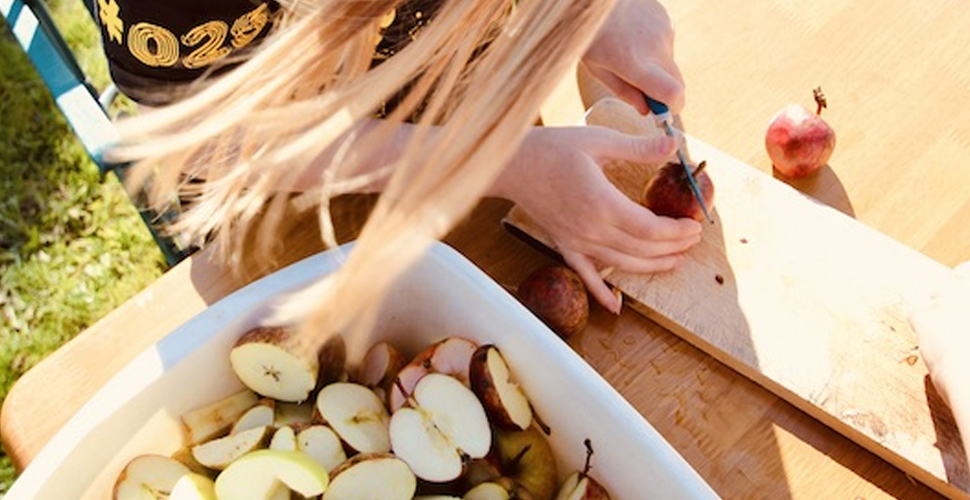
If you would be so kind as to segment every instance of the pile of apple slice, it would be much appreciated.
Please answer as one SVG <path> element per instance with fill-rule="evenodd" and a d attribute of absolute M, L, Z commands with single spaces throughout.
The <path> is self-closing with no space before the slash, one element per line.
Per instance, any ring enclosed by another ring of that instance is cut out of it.
<path fill-rule="evenodd" d="M 408 500 L 413 498 L 480 500 L 558 500 L 609 499 L 605 489 L 589 476 L 590 444 L 586 466 L 560 483 L 556 461 L 542 425 L 534 417 L 530 401 L 516 381 L 498 347 L 453 335 L 428 346 L 411 359 L 387 341 L 372 346 L 355 369 L 348 369 L 343 339 L 337 335 L 313 356 L 300 352 L 290 328 L 258 327 L 242 335 L 230 354 L 230 361 L 245 390 L 181 416 L 188 445 L 172 456 L 141 455 L 129 462 L 115 482 L 115 500 L 148 499 L 191 500 L 288 500 L 292 498 L 318 498 L 322 500 Z"/>

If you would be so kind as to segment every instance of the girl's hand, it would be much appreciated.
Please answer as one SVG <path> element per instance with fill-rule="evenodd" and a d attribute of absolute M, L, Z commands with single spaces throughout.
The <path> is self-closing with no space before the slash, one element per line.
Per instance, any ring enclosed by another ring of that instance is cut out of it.
<path fill-rule="evenodd" d="M 664 162 L 675 153 L 676 141 L 665 136 L 645 137 L 632 136 L 601 127 L 536 127 L 529 134 L 516 155 L 497 180 L 490 194 L 512 200 L 549 233 L 556 248 L 583 280 L 593 297 L 609 310 L 619 314 L 620 302 L 600 276 L 597 267 L 609 267 L 634 273 L 651 273 L 670 270 L 681 264 L 684 258 L 681 254 L 701 239 L 701 225 L 694 220 L 660 217 L 629 198 L 611 183 L 601 167 L 614 159 L 656 164 Z"/>
<path fill-rule="evenodd" d="M 663 6 L 654 0 L 620 0 L 582 59 L 582 63 L 589 74 L 595 78 L 619 98 L 629 103 L 645 115 L 649 113 L 644 94 L 666 104 L 673 115 L 678 114 L 684 107 L 684 80 L 674 59 L 674 32 L 670 19 Z"/>

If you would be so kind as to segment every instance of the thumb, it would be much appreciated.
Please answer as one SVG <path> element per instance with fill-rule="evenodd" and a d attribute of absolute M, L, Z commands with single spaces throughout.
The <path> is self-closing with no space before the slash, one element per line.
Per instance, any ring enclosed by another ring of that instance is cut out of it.
<path fill-rule="evenodd" d="M 678 143 L 676 139 L 663 135 L 641 136 L 632 135 L 615 132 L 603 142 L 601 152 L 601 160 L 621 160 L 642 163 L 661 163 L 672 157 L 676 150 Z"/>

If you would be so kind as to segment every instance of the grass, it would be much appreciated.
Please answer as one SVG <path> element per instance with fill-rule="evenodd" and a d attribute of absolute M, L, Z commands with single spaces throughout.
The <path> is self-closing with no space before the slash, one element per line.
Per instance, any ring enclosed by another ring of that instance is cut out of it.
<path fill-rule="evenodd" d="M 5 22 L 0 24 L 0 210 L 0 404 L 15 381 L 40 360 L 156 279 L 164 271 L 164 260 L 122 188 L 113 176 L 102 176 L 62 118 L 33 67 L 7 29 Z M 63 34 L 96 87 L 102 89 L 109 81 L 94 24 L 80 0 L 49 0 L 48 4 Z M 17 476 L 6 454 L 0 448 L 0 498 Z"/>

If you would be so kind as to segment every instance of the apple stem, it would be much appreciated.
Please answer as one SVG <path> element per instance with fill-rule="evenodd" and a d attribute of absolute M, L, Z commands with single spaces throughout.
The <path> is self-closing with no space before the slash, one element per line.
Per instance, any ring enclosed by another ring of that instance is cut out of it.
<path fill-rule="evenodd" d="M 703 171 L 706 166 L 706 160 L 702 160 L 698 165 L 692 172 L 692 175 L 696 176 L 702 171 Z"/>
<path fill-rule="evenodd" d="M 512 470 L 516 469 L 526 453 L 530 450 L 532 445 L 530 444 L 524 447 L 510 460 L 509 464 Z"/>
<path fill-rule="evenodd" d="M 825 96 L 822 91 L 822 89 L 819 85 L 819 87 L 813 89 L 813 94 L 817 107 L 816 114 L 820 115 L 823 109 L 827 108 L 827 100 Z"/>
<path fill-rule="evenodd" d="M 588 437 L 584 440 L 584 444 L 586 448 L 586 456 L 584 468 L 582 474 L 585 476 L 587 476 L 591 467 L 591 458 L 594 452 L 592 446 L 591 441 Z"/>

